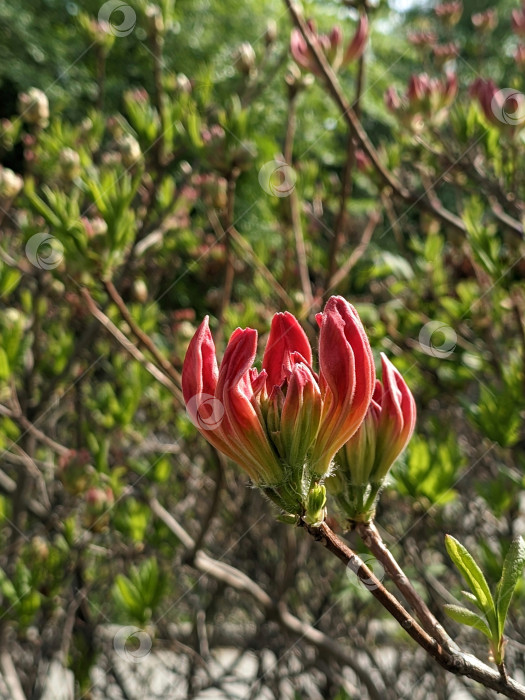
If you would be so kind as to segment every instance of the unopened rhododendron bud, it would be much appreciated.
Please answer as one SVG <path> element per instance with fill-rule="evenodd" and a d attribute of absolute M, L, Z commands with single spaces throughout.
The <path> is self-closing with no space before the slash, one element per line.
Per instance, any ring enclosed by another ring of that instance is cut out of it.
<path fill-rule="evenodd" d="M 523 2 L 521 9 L 516 9 L 512 11 L 511 16 L 511 25 L 514 33 L 521 37 L 525 36 L 525 2 Z"/>
<path fill-rule="evenodd" d="M 462 2 L 456 0 L 452 2 L 442 3 L 436 6 L 435 13 L 447 26 L 451 27 L 457 24 L 461 17 L 463 10 Z"/>
<path fill-rule="evenodd" d="M 338 476 L 336 486 L 338 503 L 348 519 L 356 521 L 370 520 L 373 516 L 378 495 L 390 468 L 408 444 L 414 430 L 416 415 L 416 406 L 412 395 L 402 376 L 389 360 L 382 353 L 382 382 L 377 381 L 373 397 L 364 421 L 354 435 L 336 455 L 336 464 Z"/>
<path fill-rule="evenodd" d="M 491 31 L 496 27 L 498 22 L 498 18 L 497 13 L 495 9 L 491 8 L 483 12 L 476 13 L 471 16 L 471 21 L 475 28 L 482 32 L 486 32 Z"/>
<path fill-rule="evenodd" d="M 311 19 L 308 24 L 313 41 L 323 52 L 333 71 L 337 72 L 341 67 L 345 67 L 362 55 L 365 49 L 369 33 L 368 17 L 364 14 L 360 16 L 354 36 L 345 49 L 343 45 L 343 32 L 339 26 L 335 26 L 328 35 L 317 33 L 314 23 Z M 320 71 L 316 60 L 299 29 L 294 29 L 291 34 L 290 49 L 294 60 L 303 68 L 319 76 Z"/>
<path fill-rule="evenodd" d="M 448 109 L 457 94 L 458 84 L 457 77 L 453 72 L 448 72 L 444 79 L 432 78 L 426 73 L 411 76 L 407 89 L 404 95 L 401 99 L 393 87 L 389 88 L 385 95 L 385 103 L 388 109 L 397 115 L 401 122 L 412 129 L 417 130 L 421 128 L 424 120 L 436 126 L 440 125 L 447 116 Z"/>
<path fill-rule="evenodd" d="M 248 473 L 253 482 L 287 513 L 315 517 L 308 510 L 314 505 L 320 511 L 321 492 L 309 499 L 309 495 L 329 473 L 334 455 L 359 427 L 368 409 L 374 386 L 375 374 L 371 349 L 364 329 L 355 309 L 341 297 L 331 297 L 317 319 L 320 327 L 319 342 L 319 375 L 313 370 L 311 346 L 306 335 L 293 315 L 287 312 L 276 314 L 273 318 L 260 373 L 253 367 L 257 346 L 257 331 L 237 328 L 232 334 L 219 369 L 207 318 L 203 321 L 189 345 L 182 372 L 182 388 L 189 416 L 204 437 L 214 446 L 232 459 Z"/>

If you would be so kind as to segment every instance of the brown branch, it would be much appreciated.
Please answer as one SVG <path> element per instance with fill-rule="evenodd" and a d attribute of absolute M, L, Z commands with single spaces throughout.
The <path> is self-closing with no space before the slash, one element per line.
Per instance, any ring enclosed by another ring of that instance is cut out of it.
<path fill-rule="evenodd" d="M 40 430 L 32 423 L 19 411 L 13 410 L 4 405 L 0 404 L 0 414 L 8 417 L 19 425 L 23 430 L 32 435 L 37 440 L 48 446 L 51 450 L 60 455 L 66 455 L 70 449 L 53 440 Z"/>
<path fill-rule="evenodd" d="M 289 197 L 289 209 L 291 225 L 295 246 L 299 274 L 304 300 L 305 308 L 311 308 L 313 299 L 301 219 L 300 202 L 296 189 L 292 188 Z M 283 157 L 288 166 L 292 168 L 293 160 L 293 148 L 297 121 L 296 116 L 298 92 L 295 87 L 290 86 L 288 92 L 288 111 Z M 291 241 L 285 241 L 285 253 L 284 284 L 287 285 L 289 276 L 289 260 L 288 251 L 292 248 Z"/>
<path fill-rule="evenodd" d="M 364 543 L 384 568 L 415 613 L 425 631 L 450 651 L 459 651 L 458 647 L 446 632 L 413 587 L 410 581 L 384 543 L 374 523 L 357 523 L 356 529 Z"/>
<path fill-rule="evenodd" d="M 356 146 L 353 129 L 349 127 L 347 138 L 346 160 L 344 166 L 340 197 L 340 204 L 330 254 L 327 278 L 327 286 L 329 286 L 331 280 L 336 273 L 337 261 L 337 256 L 344 241 L 347 217 L 347 207 L 349 198 L 352 196 L 353 184 L 353 179 L 352 175 L 355 164 L 355 154 Z M 357 118 L 360 118 L 361 100 L 364 82 L 365 62 L 364 54 L 359 58 L 356 85 L 356 92 L 354 102 L 352 106 Z"/>
<path fill-rule="evenodd" d="M 380 212 L 373 212 L 371 215 L 360 242 L 345 262 L 334 274 L 330 279 L 326 290 L 324 294 L 325 296 L 342 282 L 347 276 L 365 252 L 369 244 L 375 229 L 381 218 Z"/>
<path fill-rule="evenodd" d="M 434 639 L 414 620 L 400 603 L 384 586 L 367 566 L 324 522 L 314 527 L 302 522 L 303 526 L 315 540 L 321 543 L 346 566 L 351 568 L 371 593 L 418 645 L 442 667 L 455 675 L 465 676 L 514 700 L 525 700 L 525 687 L 513 680 L 501 675 L 472 655 L 459 651 L 450 652 Z"/>
<path fill-rule="evenodd" d="M 198 570 L 242 593 L 246 593 L 253 597 L 258 605 L 269 619 L 274 619 L 285 629 L 316 648 L 318 652 L 352 669 L 365 686 L 372 700 L 384 700 L 388 695 L 387 689 L 369 676 L 369 670 L 359 664 L 353 651 L 344 647 L 316 628 L 300 620 L 289 611 L 284 603 L 277 603 L 256 583 L 240 570 L 221 561 L 216 560 L 201 551 L 197 551 L 192 565 Z M 152 511 L 180 541 L 184 547 L 191 550 L 195 543 L 193 539 L 166 509 L 154 498 L 150 498 L 149 504 Z"/>
<path fill-rule="evenodd" d="M 5 646 L 0 652 L 0 666 L 1 672 L 10 693 L 11 700 L 26 700 L 22 685 L 15 666 L 11 655 Z"/>
<path fill-rule="evenodd" d="M 295 242 L 300 280 L 306 308 L 311 308 L 313 304 L 313 299 L 304 239 L 302 228 L 299 203 L 299 198 L 296 190 L 294 189 L 289 196 L 290 204 L 290 213 Z"/>
<path fill-rule="evenodd" d="M 244 254 L 248 255 L 255 267 L 264 279 L 272 286 L 279 297 L 288 308 L 293 305 L 291 298 L 275 278 L 271 272 L 258 257 L 249 242 L 236 230 L 235 226 L 232 225 L 229 230 L 231 238 L 242 250 Z M 216 235 L 219 240 L 223 238 L 226 234 L 215 211 L 215 210 L 208 211 L 208 217 Z"/>
<path fill-rule="evenodd" d="M 183 398 L 180 390 L 170 379 L 145 357 L 141 351 L 126 337 L 96 305 L 89 292 L 86 288 L 82 288 L 81 293 L 87 305 L 89 311 L 100 324 L 114 337 L 116 341 L 158 381 L 174 395 L 181 404 L 183 403 Z"/>
<path fill-rule="evenodd" d="M 322 51 L 313 38 L 304 18 L 300 13 L 293 0 L 284 0 L 294 24 L 300 31 L 308 47 L 309 51 L 314 58 L 327 86 L 329 93 L 336 103 L 355 135 L 361 146 L 370 159 L 385 184 L 391 187 L 395 194 L 414 206 L 419 204 L 449 225 L 464 233 L 466 229 L 462 219 L 435 202 L 430 202 L 425 193 L 416 193 L 409 190 L 384 166 L 378 153 L 367 134 L 354 110 L 346 98 L 337 78 Z"/>
<path fill-rule="evenodd" d="M 168 360 L 164 357 L 148 335 L 140 328 L 131 315 L 124 301 L 118 292 L 111 280 L 105 280 L 104 285 L 111 299 L 115 303 L 124 319 L 131 329 L 133 333 L 139 341 L 152 355 L 164 373 L 168 375 L 179 388 L 181 385 L 181 376 Z"/>
<path fill-rule="evenodd" d="M 231 300 L 233 290 L 235 271 L 235 260 L 231 237 L 231 228 L 234 223 L 234 212 L 236 185 L 240 172 L 238 168 L 234 168 L 227 178 L 227 200 L 223 223 L 225 252 L 226 254 L 226 263 L 222 297 L 218 317 L 218 326 L 216 336 L 216 344 L 220 345 L 223 340 L 225 317 L 226 310 Z"/>

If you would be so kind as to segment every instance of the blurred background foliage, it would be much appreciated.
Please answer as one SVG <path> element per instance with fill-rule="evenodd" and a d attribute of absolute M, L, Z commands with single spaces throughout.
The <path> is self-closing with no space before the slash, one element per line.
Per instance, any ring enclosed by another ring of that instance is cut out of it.
<path fill-rule="evenodd" d="M 206 620 L 210 649 L 228 643 L 223 621 L 235 622 L 243 634 L 232 645 L 275 655 L 275 667 L 263 686 L 279 698 L 279 679 L 288 675 L 297 694 L 304 692 L 285 655 L 291 645 L 303 671 L 315 678 L 321 697 L 373 697 L 355 667 L 349 682 L 338 659 L 324 657 L 285 630 L 276 635 L 276 617 L 256 615 L 249 597 L 194 570 L 195 557 L 151 507 L 159 501 L 209 553 L 236 566 L 296 614 L 352 648 L 364 674 L 383 679 L 382 697 L 395 699 L 416 685 L 425 698 L 453 697 L 455 685 L 438 690 L 439 671 L 391 629 L 375 602 L 297 531 L 274 521 L 274 511 L 235 468 L 219 459 L 197 434 L 182 408 L 177 382 L 187 344 L 203 316 L 209 314 L 220 352 L 235 326 L 253 326 L 264 337 L 274 312 L 287 309 L 299 315 L 311 339 L 315 338 L 314 314 L 330 293 L 341 293 L 359 309 L 376 355 L 385 351 L 405 377 L 419 404 L 416 433 L 383 495 L 376 517 L 385 537 L 441 621 L 443 603 L 455 602 L 461 584 L 445 552 L 444 534 L 449 531 L 475 553 L 493 586 L 513 535 L 525 532 L 525 432 L 524 130 L 486 114 L 469 88 L 476 78 L 491 78 L 501 87 L 523 90 L 523 66 L 514 57 L 522 39 L 510 27 L 514 0 L 496 3 L 465 1 L 456 25 L 438 18 L 432 3 L 305 2 L 304 11 L 326 33 L 337 22 L 348 40 L 355 30 L 356 5 L 369 13 L 372 31 L 364 58 L 339 74 L 342 90 L 357 111 L 380 160 L 410 194 L 405 199 L 386 184 L 349 130 L 321 81 L 294 67 L 289 50 L 291 21 L 278 0 L 166 0 L 155 5 L 129 0 L 136 21 L 124 37 L 98 22 L 101 2 L 7 1 L 0 5 L 0 445 L 2 456 L 0 476 L 0 646 L 10 645 L 25 693 L 31 698 L 44 661 L 57 658 L 74 672 L 76 697 L 91 697 L 92 668 L 106 648 L 96 632 L 111 623 L 136 624 L 148 630 L 157 647 L 204 653 L 199 631 Z M 425 71 L 442 81 L 451 70 L 458 78 L 458 95 L 441 109 L 421 103 L 396 110 L 384 100 L 387 89 L 404 95 L 411 76 Z M 273 197 L 259 177 L 263 164 L 289 155 L 298 180 L 292 197 Z M 524 666 L 524 586 L 520 586 L 509 616 L 508 666 L 511 672 Z M 462 644 L 486 659 L 484 638 L 446 622 Z M 499 22 L 485 31 L 473 28 L 471 15 L 494 8 Z M 20 95 L 38 87 L 49 100 L 49 116 L 39 95 L 18 117 Z M 457 48 L 444 64 L 432 46 L 457 42 Z M 342 196 L 349 149 L 351 191 Z M 192 693 L 206 685 L 193 666 Z M 484 691 L 465 680 L 471 697 L 484 698 Z M 133 359 L 126 350 L 125 336 L 141 350 Z M 387 669 L 380 657 L 385 648 L 393 660 Z M 35 234 L 52 236 L 36 247 Z M 166 380 L 152 377 L 152 363 Z"/>

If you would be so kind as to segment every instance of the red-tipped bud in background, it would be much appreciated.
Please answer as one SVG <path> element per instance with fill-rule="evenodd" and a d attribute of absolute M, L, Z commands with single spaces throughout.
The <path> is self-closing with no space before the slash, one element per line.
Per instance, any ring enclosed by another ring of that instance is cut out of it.
<path fill-rule="evenodd" d="M 434 32 L 428 31 L 419 31 L 415 32 L 410 32 L 407 37 L 409 42 L 415 46 L 425 48 L 429 48 L 433 47 L 437 40 L 437 36 Z"/>
<path fill-rule="evenodd" d="M 343 66 L 347 65 L 351 62 L 361 57 L 365 50 L 369 35 L 369 24 L 367 14 L 361 14 L 355 34 L 352 40 L 349 44 L 345 52 L 343 62 Z"/>
<path fill-rule="evenodd" d="M 448 42 L 450 43 L 439 45 L 435 45 L 433 48 L 433 53 L 435 60 L 436 64 L 441 67 L 446 63 L 456 58 L 458 54 L 459 48 L 457 42 Z"/>
<path fill-rule="evenodd" d="M 385 95 L 385 101 L 387 108 L 398 116 L 404 124 L 414 130 L 421 128 L 423 120 L 437 126 L 447 117 L 448 108 L 456 96 L 458 87 L 457 75 L 449 71 L 444 79 L 431 78 L 425 73 L 411 76 L 405 95 L 400 99 L 397 93 L 393 88 L 389 88 Z"/>
<path fill-rule="evenodd" d="M 525 36 L 525 3 L 523 3 L 521 8 L 513 10 L 511 14 L 511 25 L 513 32 L 517 35 L 521 37 Z"/>
<path fill-rule="evenodd" d="M 394 113 L 400 109 L 402 105 L 400 98 L 395 88 L 392 85 L 385 93 L 385 104 L 388 110 Z"/>
<path fill-rule="evenodd" d="M 347 47 L 343 50 L 343 32 L 339 26 L 335 26 L 328 35 L 317 33 L 315 24 L 311 19 L 307 22 L 314 42 L 324 53 L 333 71 L 337 72 L 341 67 L 345 67 L 360 57 L 366 48 L 369 32 L 369 23 L 366 15 L 361 15 L 354 35 Z M 290 42 L 290 50 L 295 61 L 303 68 L 319 76 L 320 72 L 315 59 L 301 33 L 298 29 L 293 29 Z"/>
<path fill-rule="evenodd" d="M 525 125 L 525 96 L 517 90 L 510 88 L 499 89 L 497 85 L 490 79 L 477 78 L 470 87 L 469 93 L 478 99 L 483 114 L 487 121 L 497 126 L 503 131 L 513 135 Z"/>
<path fill-rule="evenodd" d="M 517 47 L 514 56 L 515 62 L 516 60 L 517 65 L 521 67 L 525 65 L 525 45 L 522 44 Z"/>
<path fill-rule="evenodd" d="M 355 432 L 364 418 L 372 396 L 375 377 L 371 348 L 356 310 L 341 297 L 331 297 L 318 318 L 320 327 L 319 356 L 320 376 L 312 370 L 312 353 L 308 339 L 295 317 L 288 312 L 276 314 L 273 319 L 260 374 L 252 366 L 256 355 L 257 333 L 251 329 L 238 329 L 232 334 L 219 369 L 207 318 L 202 323 L 189 345 L 182 372 L 182 388 L 189 416 L 204 437 L 214 446 L 232 459 L 248 473 L 253 482 L 285 511 L 292 514 L 304 515 L 310 489 L 327 475 L 336 452 Z"/>
<path fill-rule="evenodd" d="M 385 355 L 381 353 L 382 369 L 382 382 L 377 381 L 373 397 L 366 416 L 359 429 L 336 456 L 337 474 L 338 500 L 347 517 L 353 520 L 370 520 L 373 516 L 377 497 L 390 468 L 408 444 L 414 429 L 416 417 L 416 408 L 414 399 L 402 376 Z"/>
<path fill-rule="evenodd" d="M 442 3 L 435 8 L 435 15 L 449 27 L 455 26 L 460 20 L 463 10 L 463 4 L 459 1 L 454 1 L 452 2 Z"/>
<path fill-rule="evenodd" d="M 103 532 L 108 527 L 110 519 L 110 512 L 114 502 L 114 495 L 111 488 L 92 487 L 86 492 L 85 501 L 84 523 L 85 527 L 97 533 Z"/>
<path fill-rule="evenodd" d="M 482 32 L 488 32 L 493 30 L 497 26 L 498 22 L 498 18 L 496 10 L 491 8 L 483 12 L 476 13 L 471 16 L 472 23 L 475 28 Z"/>

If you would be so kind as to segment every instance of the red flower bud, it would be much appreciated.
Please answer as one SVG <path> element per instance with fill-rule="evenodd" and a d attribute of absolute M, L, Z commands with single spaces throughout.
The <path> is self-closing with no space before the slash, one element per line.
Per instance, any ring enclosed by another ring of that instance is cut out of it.
<path fill-rule="evenodd" d="M 522 8 L 513 10 L 511 14 L 511 23 L 512 29 L 514 33 L 521 37 L 525 36 L 525 3 L 523 3 Z"/>
<path fill-rule="evenodd" d="M 381 353 L 382 369 L 382 383 L 377 381 L 373 397 L 364 420 L 357 431 L 336 456 L 337 474 L 337 483 L 339 491 L 339 501 L 349 518 L 355 520 L 369 520 L 373 515 L 378 493 L 391 466 L 403 451 L 411 438 L 415 426 L 416 408 L 412 394 L 399 372 L 385 356 Z"/>

